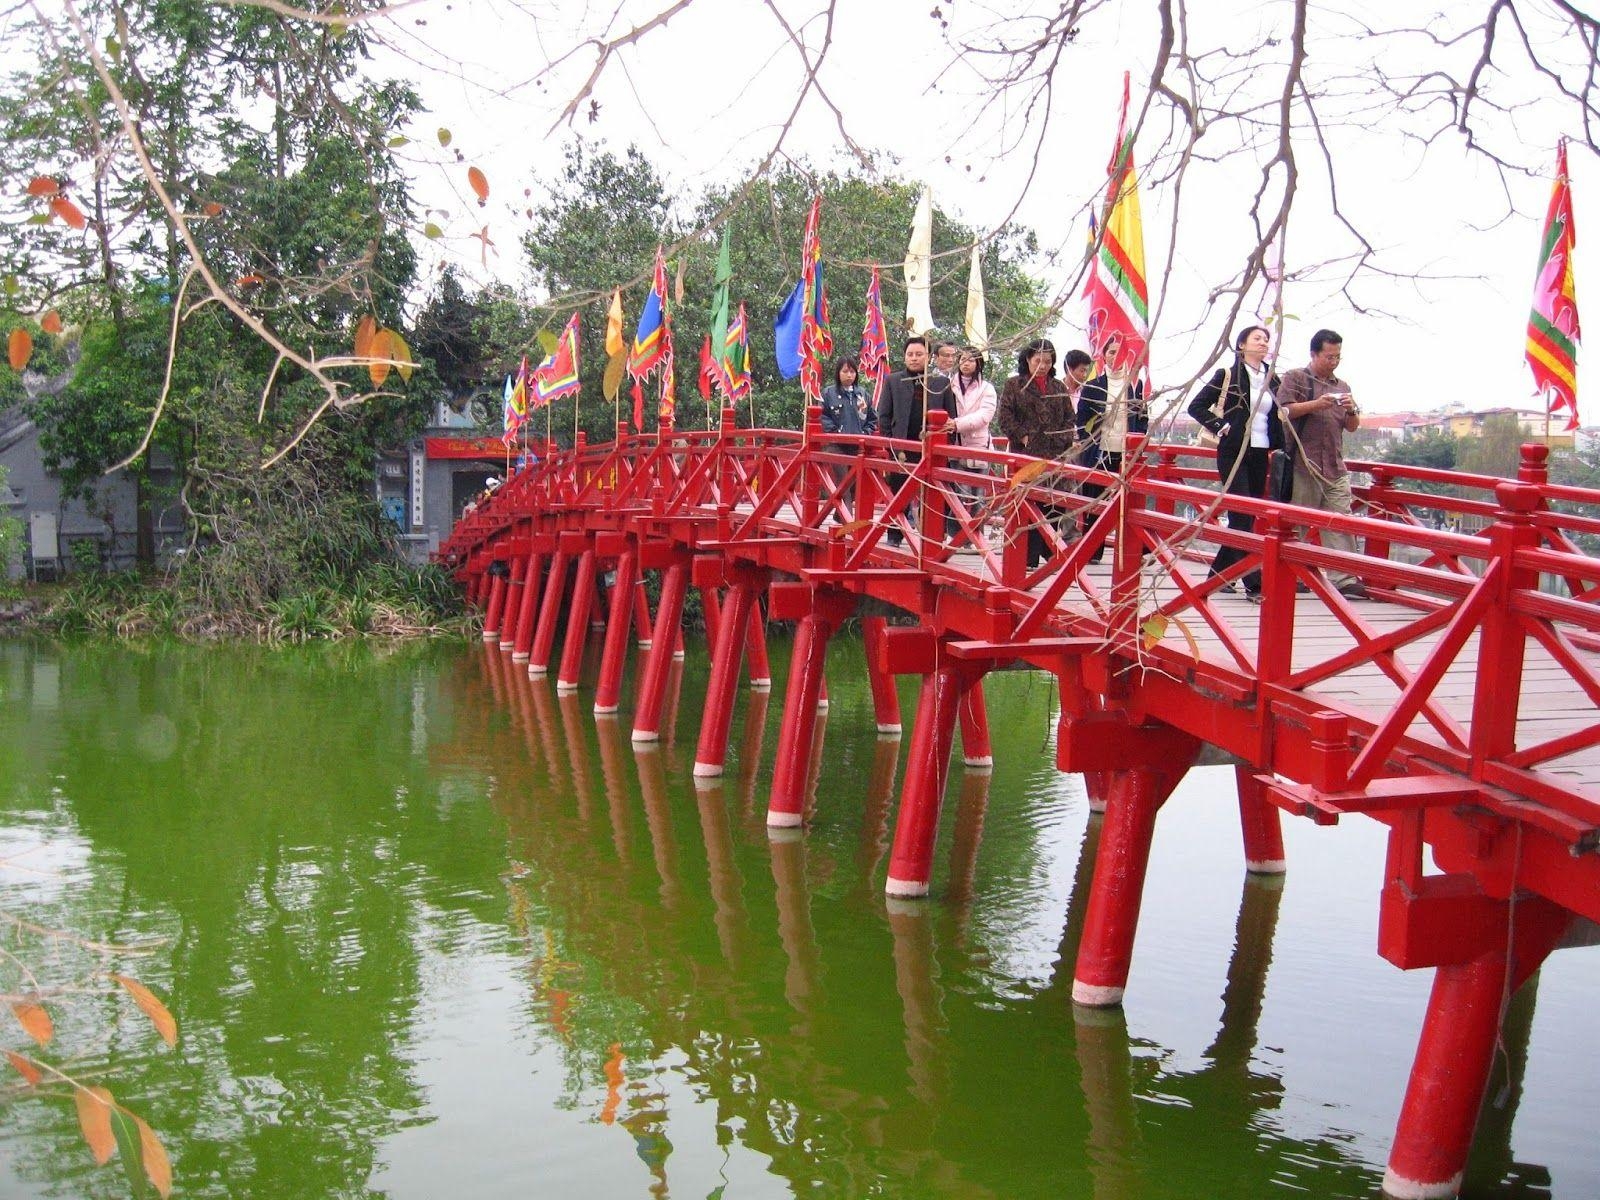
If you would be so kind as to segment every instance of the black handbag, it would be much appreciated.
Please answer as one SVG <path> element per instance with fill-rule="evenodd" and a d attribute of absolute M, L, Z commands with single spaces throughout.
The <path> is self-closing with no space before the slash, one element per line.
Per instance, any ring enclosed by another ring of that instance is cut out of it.
<path fill-rule="evenodd" d="M 1292 501 L 1294 470 L 1294 452 L 1291 448 L 1273 452 L 1269 468 L 1268 499 L 1287 504 Z"/>

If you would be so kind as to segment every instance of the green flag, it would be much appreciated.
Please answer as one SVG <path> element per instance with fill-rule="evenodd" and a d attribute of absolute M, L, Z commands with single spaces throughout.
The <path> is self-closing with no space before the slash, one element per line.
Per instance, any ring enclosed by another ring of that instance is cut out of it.
<path fill-rule="evenodd" d="M 727 341 L 727 332 L 730 321 L 730 295 L 731 269 L 729 228 L 725 223 L 716 270 L 714 294 L 711 313 L 710 346 L 716 368 L 715 379 L 725 398 L 730 398 Z"/>

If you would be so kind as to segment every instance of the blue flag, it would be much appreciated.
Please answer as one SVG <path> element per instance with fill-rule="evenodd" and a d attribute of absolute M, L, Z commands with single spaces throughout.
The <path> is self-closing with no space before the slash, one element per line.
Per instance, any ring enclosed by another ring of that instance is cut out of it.
<path fill-rule="evenodd" d="M 782 378 L 793 378 L 800 373 L 802 364 L 801 341 L 803 323 L 806 281 L 802 279 L 798 282 L 784 303 L 774 323 L 775 345 L 775 358 Z"/>

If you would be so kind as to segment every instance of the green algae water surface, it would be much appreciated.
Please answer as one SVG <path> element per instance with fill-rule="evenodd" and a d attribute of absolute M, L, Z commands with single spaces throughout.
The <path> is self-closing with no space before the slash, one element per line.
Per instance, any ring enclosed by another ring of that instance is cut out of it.
<path fill-rule="evenodd" d="M 53 987 L 54 1042 L 36 1051 L 14 1022 L 0 1039 L 112 1093 L 147 1121 L 171 1153 L 177 1196 L 226 1198 L 805 1197 L 1139 1198 L 1375 1195 L 1430 980 L 1387 967 L 1374 952 L 1383 840 L 1372 823 L 1287 824 L 1289 875 L 1257 882 L 1244 875 L 1230 770 L 1195 770 L 1161 816 L 1125 1012 L 1075 1015 L 1069 1000 L 1072 956 L 1098 834 L 1077 779 L 1054 771 L 1049 680 L 1021 672 L 988 680 L 993 773 L 953 772 L 929 900 L 890 904 L 881 895 L 904 745 L 876 737 L 859 644 L 841 640 L 829 654 L 830 700 L 805 834 L 774 841 L 764 825 L 767 778 L 781 730 L 782 645 L 773 693 L 741 696 L 725 778 L 696 786 L 691 774 L 706 664 L 693 653 L 672 678 L 673 710 L 661 746 L 633 747 L 627 719 L 595 721 L 590 691 L 566 697 L 480 646 L 282 649 L 0 645 L 0 904 L 6 953 L 0 990 L 23 991 L 22 965 Z M 1467 1189 L 1476 1198 L 1600 1195 L 1590 1132 L 1600 1109 L 1600 1076 L 1581 1055 L 1600 964 L 1590 951 L 1560 953 L 1514 1005 Z M 0 1198 L 109 1197 L 134 1193 L 115 1163 L 94 1165 L 65 1089 L 0 1084 Z M 107 972 L 142 979 L 168 1003 L 181 1028 L 176 1048 L 166 1047 Z"/>

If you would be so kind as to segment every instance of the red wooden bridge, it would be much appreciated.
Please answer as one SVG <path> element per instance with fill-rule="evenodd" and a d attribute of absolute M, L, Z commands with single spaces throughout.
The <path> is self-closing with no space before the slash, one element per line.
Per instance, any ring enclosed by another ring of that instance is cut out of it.
<path fill-rule="evenodd" d="M 1059 685 L 1058 768 L 1085 774 L 1092 805 L 1105 813 L 1074 975 L 1073 1002 L 1090 1007 L 1123 1002 L 1156 813 L 1186 771 L 1201 758 L 1234 763 L 1247 869 L 1282 872 L 1281 811 L 1327 825 L 1355 815 L 1389 827 L 1377 947 L 1396 966 L 1437 971 L 1383 1186 L 1394 1197 L 1454 1196 L 1459 1186 L 1509 997 L 1558 946 L 1585 943 L 1600 913 L 1600 570 L 1578 545 L 1599 532 L 1599 493 L 1549 485 L 1543 446 L 1525 446 L 1517 481 L 1357 462 L 1372 477 L 1352 518 L 1219 495 L 1205 450 L 1135 442 L 1121 477 L 1006 454 L 952 448 L 938 412 L 920 443 L 823 435 L 813 408 L 803 431 L 737 429 L 729 409 L 717 429 L 630 436 L 557 454 L 509 480 L 485 506 L 465 517 L 440 553 L 485 613 L 485 636 L 539 677 L 549 671 L 564 627 L 556 687 L 574 691 L 591 617 L 608 613 L 594 712 L 615 714 L 630 640 L 649 646 L 634 694 L 633 740 L 656 739 L 688 587 L 700 589 L 712 657 L 694 771 L 721 774 L 742 665 L 755 687 L 767 684 L 765 619 L 796 622 L 768 825 L 802 825 L 827 641 L 851 615 L 861 616 L 879 730 L 900 729 L 895 674 L 921 677 L 885 890 L 900 897 L 925 895 L 957 727 L 969 765 L 989 760 L 981 679 L 989 670 L 1018 664 L 1053 673 Z M 1329 583 L 1327 573 L 1359 577 L 1372 598 L 1349 600 Z M 1221 576 L 1206 571 L 1219 544 L 1245 555 Z M 1256 569 L 1263 582 L 1258 606 L 1229 586 Z M 1232 531 L 1220 522 L 1229 509 L 1254 513 L 1253 532 Z M 1354 535 L 1361 554 L 1321 544 L 1325 531 Z M 659 601 L 650 614 L 640 577 L 660 571 Z M 1043 538 L 1044 562 L 1028 568 L 1028 534 Z"/>

